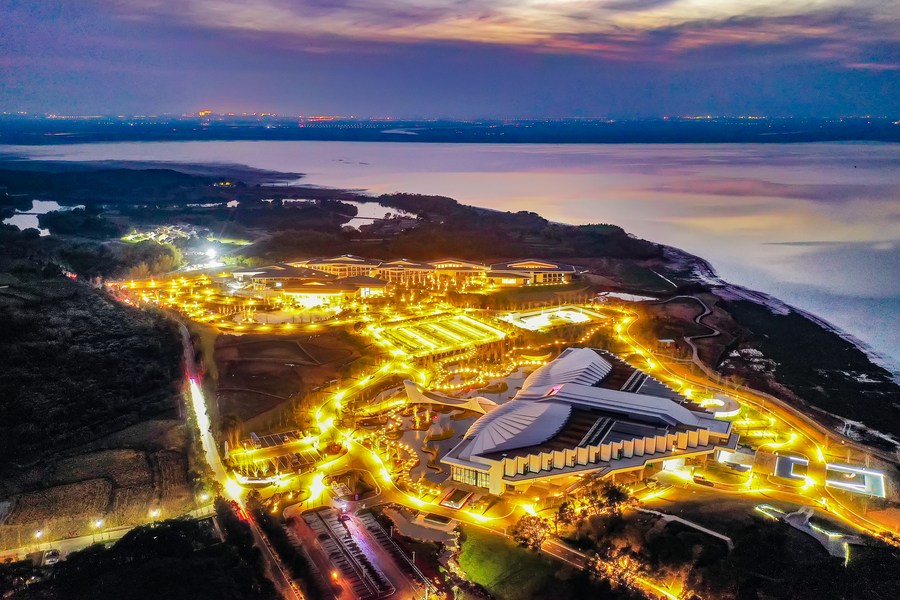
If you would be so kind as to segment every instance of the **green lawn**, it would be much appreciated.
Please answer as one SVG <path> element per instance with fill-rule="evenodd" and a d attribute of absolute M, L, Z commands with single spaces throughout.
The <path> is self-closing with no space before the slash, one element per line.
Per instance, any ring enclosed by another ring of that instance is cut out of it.
<path fill-rule="evenodd" d="M 559 600 L 570 598 L 606 597 L 591 587 L 585 575 L 544 556 L 517 546 L 501 537 L 473 527 L 463 527 L 465 540 L 462 545 L 459 561 L 469 580 L 482 585 L 492 594 L 501 600 L 531 600 L 537 598 L 552 598 Z"/>

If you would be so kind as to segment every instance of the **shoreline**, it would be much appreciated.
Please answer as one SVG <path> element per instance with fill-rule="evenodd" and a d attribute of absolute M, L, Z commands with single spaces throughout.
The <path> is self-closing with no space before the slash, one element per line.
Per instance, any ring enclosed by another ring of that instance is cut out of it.
<path fill-rule="evenodd" d="M 801 315 L 825 330 L 835 334 L 849 343 L 865 354 L 872 363 L 886 370 L 894 382 L 900 384 L 900 361 L 877 351 L 864 341 L 853 334 L 845 331 L 816 314 L 788 303 L 771 294 L 727 281 L 721 278 L 708 260 L 689 253 L 677 247 L 659 244 L 665 249 L 694 264 L 697 269 L 697 282 L 711 286 L 714 291 L 722 291 L 724 300 L 743 300 L 752 302 L 765 307 L 777 315 L 785 315 L 791 312 Z"/>
<path fill-rule="evenodd" d="M 33 165 L 25 169 L 51 166 L 61 170 L 73 170 L 97 168 L 113 168 L 142 170 L 153 169 L 170 169 L 190 174 L 206 176 L 244 178 L 249 184 L 272 188 L 285 187 L 312 188 L 356 195 L 358 201 L 378 203 L 378 195 L 374 195 L 366 189 L 354 189 L 307 183 L 307 173 L 276 170 L 250 166 L 236 162 L 200 162 L 112 159 L 79 161 L 70 159 L 32 158 L 27 154 L 18 153 L 0 153 L 0 166 L 7 166 L 14 169 L 19 166 Z M 900 359 L 878 351 L 859 337 L 840 328 L 819 315 L 786 302 L 771 294 L 722 279 L 708 260 L 680 248 L 647 239 L 660 247 L 668 256 L 689 263 L 696 274 L 696 281 L 709 286 L 734 300 L 747 300 L 766 307 L 775 314 L 795 313 L 805 317 L 823 329 L 837 335 L 864 353 L 873 364 L 887 371 L 894 382 L 900 383 Z M 457 201 L 460 206 L 464 206 L 486 214 L 503 214 L 512 212 Z M 547 221 L 551 224 L 577 227 L 578 224 Z M 628 232 L 631 237 L 636 237 L 634 233 Z"/>

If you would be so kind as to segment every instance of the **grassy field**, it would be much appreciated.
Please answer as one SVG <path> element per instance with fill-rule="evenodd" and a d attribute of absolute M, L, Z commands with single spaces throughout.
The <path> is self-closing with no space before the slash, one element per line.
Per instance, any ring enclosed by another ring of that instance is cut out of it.
<path fill-rule="evenodd" d="M 464 537 L 458 562 L 469 580 L 483 586 L 499 600 L 529 600 L 537 598 L 552 598 L 559 600 L 570 598 L 601 598 L 583 573 L 547 557 L 522 548 L 499 536 L 476 528 L 468 527 L 463 529 Z"/>

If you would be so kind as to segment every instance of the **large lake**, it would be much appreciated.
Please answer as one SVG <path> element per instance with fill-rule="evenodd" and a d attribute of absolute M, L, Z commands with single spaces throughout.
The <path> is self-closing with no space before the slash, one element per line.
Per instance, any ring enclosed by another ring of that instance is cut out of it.
<path fill-rule="evenodd" d="M 680 247 L 708 259 L 726 280 L 767 292 L 820 316 L 861 339 L 887 358 L 896 373 L 900 355 L 900 144 L 859 143 L 694 145 L 482 145 L 322 142 L 155 142 L 27 147 L 0 147 L 0 151 L 61 160 L 133 160 L 236 163 L 272 170 L 302 172 L 310 184 L 367 190 L 374 193 L 399 191 L 446 195 L 465 203 L 503 210 L 532 210 L 554 221 L 570 223 L 615 222 L 638 236 Z"/>

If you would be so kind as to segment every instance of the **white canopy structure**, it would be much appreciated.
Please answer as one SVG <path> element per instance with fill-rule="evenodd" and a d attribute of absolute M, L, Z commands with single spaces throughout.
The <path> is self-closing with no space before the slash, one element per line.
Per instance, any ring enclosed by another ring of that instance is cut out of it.
<path fill-rule="evenodd" d="M 415 404 L 438 404 L 472 411 L 483 415 L 487 412 L 497 408 L 497 404 L 491 400 L 480 396 L 471 398 L 461 399 L 434 392 L 422 390 L 418 385 L 409 380 L 404 380 L 404 386 L 407 392 L 408 402 Z"/>

